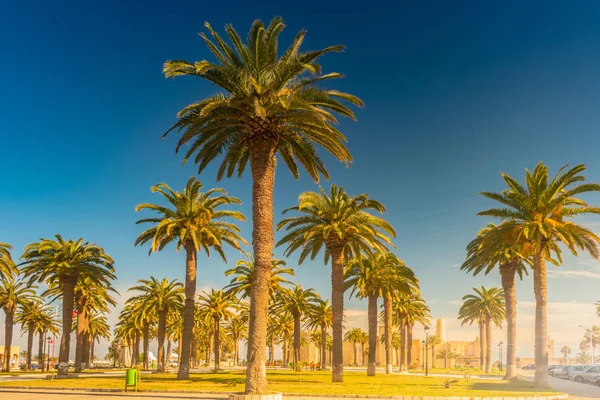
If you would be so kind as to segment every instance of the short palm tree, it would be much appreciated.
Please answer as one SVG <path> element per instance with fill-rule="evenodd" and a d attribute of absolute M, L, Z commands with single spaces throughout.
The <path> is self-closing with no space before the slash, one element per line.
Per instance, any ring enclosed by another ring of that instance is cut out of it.
<path fill-rule="evenodd" d="M 436 359 L 435 354 L 435 348 L 443 343 L 442 338 L 436 335 L 432 335 L 428 336 L 428 344 L 431 348 L 432 362 L 432 368 L 436 368 L 435 359 Z"/>
<path fill-rule="evenodd" d="M 597 316 L 600 316 L 600 301 L 598 301 L 595 303 Z"/>
<path fill-rule="evenodd" d="M 21 280 L 17 280 L 14 276 L 12 279 L 5 279 L 0 281 L 0 306 L 5 314 L 5 321 L 4 325 L 5 329 L 4 358 L 3 372 L 10 372 L 10 367 L 11 355 L 10 351 L 12 343 L 14 319 L 18 306 L 23 306 L 32 301 L 36 294 L 34 288 L 26 282 Z"/>
<path fill-rule="evenodd" d="M 400 370 L 406 370 L 412 363 L 412 347 L 413 331 L 414 327 L 417 323 L 426 326 L 431 318 L 430 310 L 419 292 L 414 291 L 411 293 L 401 293 L 396 296 L 393 303 L 394 323 L 397 326 L 400 333 L 400 361 L 399 366 Z"/>
<path fill-rule="evenodd" d="M 34 331 L 38 336 L 38 360 L 43 360 L 43 354 L 45 339 L 44 335 L 51 334 L 55 337 L 60 332 L 60 328 L 56 319 L 56 316 L 53 309 L 49 304 L 45 304 L 40 311 L 36 320 L 34 327 Z M 42 363 L 41 367 L 41 371 L 44 372 L 44 366 Z"/>
<path fill-rule="evenodd" d="M 294 331 L 294 318 L 291 313 L 287 312 L 280 312 L 275 315 L 273 319 L 274 328 L 274 332 L 279 336 L 281 340 L 283 359 L 283 366 L 287 368 L 289 361 L 290 338 L 293 337 Z"/>
<path fill-rule="evenodd" d="M 345 332 L 344 338 L 344 342 L 345 341 L 352 343 L 354 352 L 354 360 L 353 365 L 358 366 L 357 350 L 357 346 L 361 341 L 363 337 L 364 331 L 360 328 L 353 328 Z"/>
<path fill-rule="evenodd" d="M 588 343 L 591 350 L 592 364 L 594 364 L 596 356 L 595 349 L 597 344 L 600 343 L 600 326 L 593 326 L 590 328 L 586 328 L 584 333 L 583 340 L 584 342 Z"/>
<path fill-rule="evenodd" d="M 473 288 L 475 294 L 468 294 L 463 297 L 463 304 L 459 311 L 459 319 L 464 320 L 470 320 L 481 319 L 485 327 L 486 343 L 485 372 L 490 374 L 492 365 L 492 323 L 500 327 L 506 317 L 505 300 L 504 293 L 502 289 L 495 287 L 488 289 L 482 286 L 481 288 Z"/>
<path fill-rule="evenodd" d="M 95 343 L 100 343 L 101 339 L 109 341 L 111 337 L 110 327 L 106 315 L 96 311 L 92 311 L 88 316 L 88 320 L 87 331 L 89 352 L 86 352 L 85 357 L 85 364 L 90 365 L 94 361 L 95 353 Z"/>
<path fill-rule="evenodd" d="M 343 325 L 344 265 L 346 261 L 364 254 L 373 257 L 374 251 L 381 252 L 387 251 L 387 246 L 391 245 L 391 237 L 395 237 L 395 230 L 387 221 L 370 213 L 372 211 L 382 213 L 386 210 L 382 203 L 369 198 L 365 193 L 355 197 L 347 194 L 342 188 L 332 185 L 328 195 L 321 187 L 320 192 L 304 192 L 299 197 L 299 204 L 283 212 L 296 211 L 301 215 L 284 219 L 276 226 L 278 230 L 285 228 L 287 232 L 277 245 L 288 245 L 284 254 L 289 255 L 300 248 L 299 265 L 309 256 L 312 260 L 324 247 L 326 264 L 331 257 L 332 269 L 333 346 L 332 373 L 333 382 L 343 382 Z"/>
<path fill-rule="evenodd" d="M 247 260 L 240 260 L 236 263 L 236 267 L 225 271 L 225 276 L 234 275 L 229 285 L 225 287 L 226 291 L 237 295 L 241 295 L 242 299 L 250 297 L 255 270 L 255 265 L 253 257 L 248 253 L 246 253 Z M 284 268 L 286 264 L 285 260 L 276 259 L 272 259 L 271 265 L 270 294 L 270 301 L 277 291 L 285 285 L 293 284 L 286 279 L 285 275 L 294 276 L 295 274 L 293 268 Z"/>
<path fill-rule="evenodd" d="M 274 240 L 273 223 L 273 192 L 277 154 L 297 179 L 300 164 L 316 182 L 321 175 L 329 178 L 327 171 L 317 152 L 316 144 L 346 164 L 352 159 L 344 143 L 346 139 L 336 127 L 336 114 L 354 119 L 354 115 L 345 102 L 361 106 L 362 102 L 356 97 L 336 90 L 324 89 L 318 83 L 343 76 L 338 73 L 321 74 L 321 68 L 317 60 L 326 53 L 342 51 L 343 46 L 332 46 L 316 51 L 300 51 L 306 32 L 301 30 L 286 51 L 278 56 L 278 37 L 284 26 L 281 18 L 276 16 L 266 28 L 259 19 L 253 23 L 248 36 L 248 42 L 244 43 L 231 24 L 225 28 L 230 44 L 221 38 L 207 23 L 206 27 L 212 39 L 202 32 L 201 36 L 218 62 L 201 61 L 193 63 L 179 60 L 166 61 L 163 70 L 167 78 L 186 75 L 204 78 L 219 88 L 221 92 L 184 108 L 178 115 L 179 120 L 170 130 L 183 131 L 177 147 L 191 143 L 184 160 L 194 157 L 200 172 L 219 155 L 224 155 L 217 177 L 243 174 L 249 162 L 253 180 L 253 241 L 257 283 L 252 293 L 251 304 L 253 317 L 250 321 L 246 394 L 267 393 L 267 381 L 264 372 L 269 279 Z"/>
<path fill-rule="evenodd" d="M 547 247 L 560 243 L 576 255 L 578 250 L 588 251 L 595 260 L 600 257 L 599 242 L 600 238 L 589 229 L 572 222 L 574 216 L 592 213 L 599 214 L 600 208 L 590 206 L 576 195 L 600 191 L 600 185 L 592 183 L 579 183 L 586 181 L 583 172 L 587 169 L 583 164 L 567 169 L 566 166 L 560 169 L 556 176 L 550 178 L 548 167 L 539 162 L 532 173 L 526 169 L 525 186 L 521 185 L 517 180 L 506 174 L 502 175 L 508 188 L 500 193 L 482 192 L 483 195 L 500 203 L 501 207 L 482 211 L 478 215 L 495 217 L 512 224 L 514 229 L 528 241 L 532 248 L 533 260 L 534 292 L 536 301 L 535 342 L 535 387 L 548 387 L 548 373 L 547 290 L 546 261 Z"/>
<path fill-rule="evenodd" d="M 129 288 L 128 291 L 136 291 L 142 293 L 134 297 L 135 301 L 139 301 L 148 313 L 156 313 L 158 322 L 157 334 L 158 348 L 158 357 L 157 368 L 158 372 L 165 372 L 165 349 L 164 345 L 167 323 L 167 315 L 172 311 L 179 312 L 183 311 L 184 295 L 183 283 L 173 280 L 169 281 L 166 277 L 160 280 L 152 276 L 148 280 L 144 279 L 138 280 L 139 285 Z"/>
<path fill-rule="evenodd" d="M 332 326 L 333 322 L 332 307 L 329 298 L 325 300 L 317 300 L 314 305 L 309 309 L 308 320 L 306 324 L 306 328 L 311 330 L 315 329 L 319 329 L 321 335 L 320 344 L 320 369 L 326 369 L 326 344 L 327 330 Z"/>
<path fill-rule="evenodd" d="M 27 370 L 31 370 L 31 364 L 33 352 L 33 342 L 35 331 L 35 327 L 38 320 L 45 307 L 40 298 L 32 297 L 31 298 L 24 300 L 20 305 L 15 315 L 15 322 L 21 325 L 21 334 L 27 334 L 27 340 L 26 361 L 25 366 Z"/>
<path fill-rule="evenodd" d="M 234 366 L 238 366 L 240 357 L 239 356 L 239 340 L 247 338 L 248 333 L 248 329 L 247 322 L 242 315 L 238 313 L 230 318 L 226 326 L 226 331 L 228 336 L 232 338 L 233 344 Z"/>
<path fill-rule="evenodd" d="M 289 312 L 294 319 L 294 334 L 293 357 L 293 363 L 296 370 L 299 368 L 301 341 L 301 326 L 302 320 L 309 316 L 311 312 L 320 300 L 320 296 L 312 288 L 306 289 L 299 286 L 291 288 L 285 288 L 278 293 L 277 301 L 272 306 L 272 313 L 275 314 Z"/>
<path fill-rule="evenodd" d="M 238 299 L 231 294 L 224 291 L 211 289 L 210 292 L 204 292 L 199 297 L 199 308 L 207 321 L 211 322 L 214 328 L 214 351 L 215 361 L 214 368 L 217 372 L 220 368 L 220 357 L 221 339 L 220 335 L 221 321 L 228 321 L 235 315 L 234 312 L 238 306 Z"/>
<path fill-rule="evenodd" d="M 227 195 L 225 190 L 218 187 L 201 193 L 202 185 L 200 181 L 193 177 L 188 180 L 183 192 L 176 192 L 163 182 L 151 188 L 153 192 L 157 192 L 167 200 L 169 206 L 144 203 L 137 206 L 135 211 L 148 210 L 155 212 L 158 216 L 139 220 L 137 224 L 147 223 L 155 225 L 142 233 L 135 241 L 135 245 L 151 243 L 150 253 L 160 251 L 170 243 L 174 242 L 178 251 L 183 248 L 186 253 L 185 301 L 183 321 L 183 336 L 180 344 L 181 356 L 179 363 L 178 379 L 189 379 L 191 349 L 194 321 L 194 304 L 196 293 L 197 252 L 204 250 L 208 256 L 212 248 L 226 261 L 223 249 L 225 244 L 241 251 L 240 243 L 247 244 L 240 234 L 239 228 L 229 220 L 245 222 L 245 217 L 241 212 L 224 209 L 221 207 L 241 203 L 239 199 Z"/>
<path fill-rule="evenodd" d="M 70 334 L 72 327 L 74 303 L 75 299 L 75 287 L 78 279 L 86 277 L 92 281 L 102 283 L 115 278 L 113 260 L 101 247 L 81 240 L 64 240 L 58 233 L 54 239 L 42 239 L 38 242 L 27 245 L 21 259 L 24 259 L 22 273 L 30 278 L 30 281 L 46 282 L 49 286 L 57 285 L 61 288 L 63 304 L 62 309 L 62 334 L 59 354 L 58 375 L 66 375 L 68 371 L 70 344 Z"/>
<path fill-rule="evenodd" d="M 6 243 L 0 242 L 0 279 L 10 279 L 13 275 L 17 273 L 16 266 L 11 256 L 10 251 L 12 250 L 12 246 Z"/>
<path fill-rule="evenodd" d="M 563 356 L 565 361 L 565 365 L 569 365 L 570 356 L 572 352 L 571 348 L 568 346 L 566 345 L 562 347 L 560 351 Z"/>

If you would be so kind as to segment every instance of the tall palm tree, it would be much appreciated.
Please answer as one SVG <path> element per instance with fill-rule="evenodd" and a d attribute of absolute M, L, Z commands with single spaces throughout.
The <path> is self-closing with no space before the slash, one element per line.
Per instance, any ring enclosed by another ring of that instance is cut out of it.
<path fill-rule="evenodd" d="M 442 338 L 436 335 L 432 335 L 428 336 L 428 344 L 431 348 L 432 362 L 432 368 L 436 368 L 435 359 L 436 359 L 435 354 L 435 348 L 443 343 Z"/>
<path fill-rule="evenodd" d="M 225 271 L 225 276 L 235 275 L 228 285 L 225 287 L 226 291 L 238 295 L 243 299 L 250 297 L 255 271 L 255 265 L 253 257 L 248 253 L 246 253 L 247 260 L 240 260 L 236 263 L 236 267 Z M 284 268 L 286 264 L 285 260 L 276 259 L 272 259 L 271 263 L 270 294 L 270 299 L 272 299 L 276 292 L 286 285 L 291 285 L 292 283 L 286 279 L 284 275 L 295 276 L 293 268 Z"/>
<path fill-rule="evenodd" d="M 157 192 L 167 200 L 169 206 L 144 203 L 137 206 L 135 211 L 148 210 L 155 212 L 158 216 L 139 220 L 136 224 L 149 223 L 155 225 L 142 233 L 135 241 L 135 246 L 151 242 L 150 253 L 160 251 L 170 243 L 174 242 L 178 251 L 183 248 L 186 254 L 185 301 L 183 321 L 183 336 L 180 344 L 181 356 L 179 363 L 178 379 L 189 379 L 189 374 L 192 337 L 193 333 L 196 287 L 197 253 L 203 249 L 209 255 L 212 248 L 226 261 L 222 245 L 227 244 L 241 252 L 240 243 L 247 244 L 245 240 L 240 236 L 238 227 L 230 221 L 245 221 L 245 217 L 241 212 L 224 209 L 221 207 L 241 203 L 239 199 L 227 195 L 225 190 L 218 187 L 201 193 L 202 185 L 200 181 L 193 177 L 188 180 L 183 192 L 175 192 L 166 184 L 160 183 L 152 188 L 152 192 Z"/>
<path fill-rule="evenodd" d="M 481 288 L 473 288 L 475 294 L 468 294 L 463 297 L 463 304 L 459 311 L 459 319 L 464 321 L 467 320 L 481 319 L 485 327 L 486 343 L 485 372 L 490 374 L 492 363 L 492 323 L 500 327 L 506 316 L 505 302 L 504 293 L 502 289 L 495 287 L 488 289 L 482 286 Z"/>
<path fill-rule="evenodd" d="M 166 61 L 163 70 L 166 77 L 189 75 L 206 79 L 220 88 L 221 92 L 184 108 L 178 115 L 179 121 L 168 131 L 177 130 L 183 132 L 177 147 L 191 143 L 183 162 L 193 156 L 201 171 L 220 154 L 224 156 L 217 175 L 219 179 L 226 175 L 230 177 L 237 171 L 238 176 L 242 175 L 249 161 L 253 180 L 253 243 L 256 266 L 255 288 L 251 295 L 251 311 L 246 394 L 267 393 L 267 381 L 264 372 L 269 279 L 274 240 L 273 223 L 273 191 L 277 154 L 296 178 L 299 177 L 299 163 L 316 182 L 321 175 L 329 179 L 329 175 L 314 146 L 319 145 L 345 164 L 352 160 L 344 143 L 346 139 L 336 127 L 337 122 L 334 113 L 354 119 L 354 114 L 345 102 L 361 106 L 362 102 L 357 97 L 334 90 L 323 89 L 318 82 L 341 77 L 339 73 L 322 74 L 317 60 L 326 53 L 343 51 L 343 46 L 332 46 L 316 51 L 299 51 L 307 31 L 299 32 L 288 49 L 278 57 L 278 37 L 284 27 L 281 17 L 275 17 L 266 28 L 259 19 L 252 24 L 246 45 L 231 25 L 224 27 L 230 44 L 225 41 L 206 23 L 206 27 L 212 39 L 202 32 L 201 36 L 218 62 L 214 63 L 205 60 L 193 63 L 179 60 Z"/>
<path fill-rule="evenodd" d="M 600 238 L 589 229 L 572 222 L 573 216 L 591 213 L 600 214 L 600 208 L 590 206 L 584 201 L 576 196 L 589 192 L 600 191 L 600 185 L 592 183 L 578 183 L 586 180 L 583 173 L 587 168 L 582 164 L 569 169 L 566 166 L 560 169 L 556 176 L 551 178 L 547 167 L 540 162 L 532 172 L 526 169 L 525 186 L 521 185 L 517 180 L 506 174 L 502 174 L 508 188 L 500 193 L 482 192 L 483 195 L 502 204 L 501 207 L 482 211 L 478 215 L 495 217 L 506 221 L 532 245 L 533 260 L 534 292 L 536 301 L 535 342 L 535 387 L 548 387 L 547 304 L 547 287 L 546 264 L 547 247 L 553 243 L 561 243 L 576 256 L 578 250 L 588 251 L 595 260 L 600 257 L 598 245 Z"/>
<path fill-rule="evenodd" d="M 565 365 L 569 365 L 569 362 L 570 356 L 572 352 L 571 348 L 568 346 L 566 345 L 562 347 L 560 351 L 563 356 L 565 360 Z"/>
<path fill-rule="evenodd" d="M 357 348 L 357 344 L 361 343 L 364 335 L 364 331 L 360 328 L 353 328 L 345 332 L 344 341 L 350 342 L 353 344 L 354 356 L 354 360 L 353 365 L 358 367 Z"/>
<path fill-rule="evenodd" d="M 472 273 L 476 276 L 482 271 L 486 275 L 497 268 L 501 276 L 502 286 L 506 299 L 507 341 L 507 356 L 506 371 L 504 379 L 516 379 L 516 335 L 517 305 L 515 283 L 517 274 L 522 281 L 524 275 L 528 275 L 527 266 L 532 264 L 530 258 L 531 246 L 514 228 L 512 224 L 503 223 L 498 226 L 490 224 L 479 232 L 476 238 L 467 245 L 467 258 L 461 267 L 462 270 Z M 560 254 L 560 248 L 555 248 L 556 253 Z M 552 261 L 549 252 L 546 257 Z M 552 247 L 546 247 L 547 251 Z"/>
<path fill-rule="evenodd" d="M 92 311 L 88 317 L 87 331 L 89 352 L 85 353 L 85 364 L 88 365 L 94 361 L 95 349 L 95 342 L 100 343 L 101 338 L 102 339 L 109 341 L 111 337 L 110 328 L 106 315 L 100 313 L 96 311 Z"/>
<path fill-rule="evenodd" d="M 68 370 L 70 343 L 75 295 L 75 287 L 78 279 L 86 277 L 92 281 L 101 283 L 115 279 L 113 260 L 100 246 L 86 242 L 81 238 L 76 241 L 71 239 L 67 241 L 57 234 L 54 239 L 42 239 L 38 242 L 27 245 L 21 259 L 24 259 L 22 273 L 30 278 L 30 281 L 46 282 L 49 286 L 56 285 L 60 286 L 62 294 L 62 332 L 59 355 L 58 375 L 66 375 Z"/>
<path fill-rule="evenodd" d="M 4 363 L 2 371 L 9 373 L 10 369 L 11 353 L 10 353 L 12 342 L 14 319 L 15 314 L 19 306 L 23 306 L 30 302 L 36 295 L 34 288 L 24 281 L 18 280 L 14 277 L 0 280 L 0 306 L 5 314 L 5 324 Z"/>
<path fill-rule="evenodd" d="M 21 325 L 21 334 L 27 334 L 27 340 L 26 361 L 25 365 L 27 370 L 31 370 L 31 364 L 33 352 L 33 342 L 36 326 L 41 314 L 47 306 L 43 304 L 40 298 L 32 297 L 22 301 L 15 315 L 15 322 Z"/>
<path fill-rule="evenodd" d="M 320 296 L 311 288 L 305 289 L 300 286 L 296 286 L 292 288 L 285 288 L 279 292 L 277 300 L 272 307 L 273 314 L 285 312 L 289 312 L 294 317 L 294 335 L 293 358 L 294 369 L 298 370 L 299 368 L 301 341 L 301 326 L 302 320 L 308 316 L 320 300 Z"/>
<path fill-rule="evenodd" d="M 165 372 L 165 349 L 164 344 L 167 326 L 167 316 L 171 311 L 180 312 L 183 310 L 184 296 L 184 289 L 183 284 L 175 279 L 170 281 L 166 277 L 160 280 L 152 276 L 148 280 L 144 279 L 138 280 L 139 285 L 129 288 L 128 291 L 136 291 L 142 293 L 133 297 L 134 301 L 139 301 L 144 309 L 149 313 L 156 313 L 158 320 L 157 338 L 158 344 L 158 357 L 157 368 L 158 372 Z"/>
<path fill-rule="evenodd" d="M 43 353 L 45 340 L 45 336 L 51 334 L 56 337 L 60 331 L 60 329 L 55 313 L 53 309 L 50 305 L 46 305 L 38 316 L 38 318 L 35 325 L 34 332 L 38 334 L 38 360 L 44 360 Z M 44 366 L 42 363 L 41 369 L 42 373 L 44 370 Z M 47 354 L 47 359 L 51 356 Z"/>
<path fill-rule="evenodd" d="M 583 337 L 583 341 L 589 344 L 591 350 L 592 364 L 596 363 L 595 358 L 595 349 L 597 344 L 600 343 L 600 326 L 593 326 L 590 328 L 586 328 Z"/>
<path fill-rule="evenodd" d="M 17 269 L 15 264 L 11 256 L 10 251 L 12 250 L 12 246 L 6 243 L 0 242 L 0 279 L 8 279 L 17 273 Z"/>
<path fill-rule="evenodd" d="M 328 195 L 321 187 L 320 192 L 306 192 L 299 195 L 299 205 L 286 209 L 284 213 L 294 210 L 301 215 L 284 219 L 276 226 L 278 230 L 285 228 L 287 232 L 277 245 L 287 244 L 285 254 L 289 255 L 300 248 L 299 265 L 309 256 L 313 260 L 323 247 L 325 248 L 325 263 L 331 258 L 332 268 L 333 348 L 332 371 L 332 382 L 343 382 L 343 322 L 344 266 L 345 262 L 364 253 L 373 257 L 373 251 L 384 252 L 391 243 L 390 237 L 395 237 L 395 230 L 387 221 L 370 213 L 371 210 L 382 213 L 386 210 L 382 203 L 369 198 L 365 193 L 355 197 L 347 194 L 342 188 L 332 185 Z"/>
<path fill-rule="evenodd" d="M 212 322 L 214 329 L 214 351 L 215 361 L 214 368 L 217 372 L 220 368 L 220 354 L 221 340 L 220 335 L 221 321 L 228 321 L 235 315 L 234 312 L 238 306 L 238 300 L 233 295 L 222 290 L 217 290 L 211 289 L 210 292 L 205 292 L 199 296 L 199 307 L 206 319 Z"/>
<path fill-rule="evenodd" d="M 418 323 L 424 326 L 428 324 L 431 317 L 429 308 L 421 296 L 420 292 L 414 291 L 411 293 L 398 293 L 394 299 L 392 307 L 393 311 L 393 322 L 398 328 L 400 335 L 400 359 L 399 366 L 400 370 L 405 370 L 412 364 L 412 339 L 414 326 Z"/>
<path fill-rule="evenodd" d="M 232 338 L 233 344 L 234 366 L 239 366 L 239 340 L 247 338 L 248 332 L 248 328 L 247 323 L 243 316 L 238 314 L 231 317 L 226 327 L 226 331 L 228 336 Z"/>
<path fill-rule="evenodd" d="M 315 329 L 319 329 L 321 334 L 320 345 L 320 368 L 324 370 L 326 367 L 326 340 L 328 328 L 332 327 L 333 321 L 332 307 L 329 298 L 325 300 L 317 300 L 313 306 L 309 309 L 308 320 L 306 324 L 306 328 L 311 330 Z"/>
<path fill-rule="evenodd" d="M 274 315 L 274 331 L 281 339 L 282 350 L 283 356 L 283 366 L 287 368 L 289 361 L 290 338 L 293 337 L 294 331 L 294 318 L 291 313 L 287 312 L 281 312 Z"/>
<path fill-rule="evenodd" d="M 142 368 L 147 370 L 149 367 L 149 345 L 154 335 L 155 327 L 158 321 L 157 309 L 155 307 L 149 306 L 144 297 L 136 296 L 128 299 L 125 304 L 130 307 L 129 317 L 133 320 L 134 324 L 138 327 L 142 337 L 143 350 L 142 357 Z"/>

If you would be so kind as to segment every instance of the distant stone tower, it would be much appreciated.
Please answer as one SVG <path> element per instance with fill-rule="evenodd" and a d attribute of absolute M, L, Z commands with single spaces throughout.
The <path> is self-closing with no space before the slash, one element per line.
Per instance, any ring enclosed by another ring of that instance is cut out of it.
<path fill-rule="evenodd" d="M 445 323 L 445 319 L 439 317 L 436 321 L 436 336 L 441 339 L 442 342 L 446 342 L 446 334 Z"/>

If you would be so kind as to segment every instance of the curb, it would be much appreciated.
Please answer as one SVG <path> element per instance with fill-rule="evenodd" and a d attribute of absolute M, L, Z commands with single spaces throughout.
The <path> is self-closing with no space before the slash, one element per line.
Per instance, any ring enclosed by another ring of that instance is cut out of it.
<path fill-rule="evenodd" d="M 381 399 L 408 400 L 566 400 L 570 397 L 566 394 L 544 396 L 534 395 L 530 396 L 508 397 L 486 397 L 464 396 L 409 396 L 397 395 L 391 396 L 369 395 L 341 394 L 316 394 L 294 393 L 285 393 L 282 397 L 298 397 L 335 398 Z M 132 393 L 121 389 L 93 388 L 60 388 L 58 387 L 46 388 L 23 386 L 0 386 L 0 392 L 9 391 L 12 389 L 21 390 L 44 391 L 62 391 L 120 393 Z M 229 392 L 203 391 L 177 391 L 151 390 L 153 389 L 134 392 L 139 394 L 150 393 L 175 394 L 180 394 L 215 395 L 228 396 Z"/>

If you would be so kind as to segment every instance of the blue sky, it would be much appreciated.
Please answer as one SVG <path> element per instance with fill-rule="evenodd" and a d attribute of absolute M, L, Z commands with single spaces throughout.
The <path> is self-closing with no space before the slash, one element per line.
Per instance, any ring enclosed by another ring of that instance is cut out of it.
<path fill-rule="evenodd" d="M 564 164 L 587 163 L 589 179 L 600 182 L 599 144 L 600 32 L 597 28 L 599 2 L 504 2 L 446 1 L 353 3 L 332 1 L 313 6 L 260 2 L 180 2 L 175 6 L 160 2 L 103 1 L 77 3 L 8 0 L 0 4 L 0 37 L 3 61 L 0 65 L 0 106 L 3 190 L 0 196 L 0 240 L 14 244 L 17 257 L 25 244 L 60 232 L 65 237 L 83 237 L 102 246 L 115 258 L 121 292 L 141 277 L 183 277 L 183 256 L 172 249 L 148 258 L 146 248 L 132 247 L 137 234 L 135 204 L 157 200 L 149 188 L 161 180 L 176 188 L 197 172 L 194 165 L 181 166 L 181 156 L 174 154 L 175 136 L 161 141 L 161 134 L 174 122 L 178 109 L 215 91 L 208 83 L 190 78 L 167 80 L 160 74 L 163 61 L 170 58 L 199 60 L 210 56 L 197 34 L 208 20 L 216 30 L 231 22 L 243 34 L 256 17 L 267 21 L 274 15 L 283 15 L 287 25 L 280 43 L 287 44 L 298 30 L 307 28 L 306 49 L 342 43 L 348 51 L 323 58 L 324 70 L 347 74 L 335 87 L 362 97 L 367 106 L 357 111 L 358 122 L 343 121 L 340 128 L 347 135 L 354 160 L 349 169 L 324 155 L 333 181 L 354 194 L 366 192 L 389 207 L 385 217 L 396 226 L 398 255 L 419 273 L 424 294 L 436 316 L 455 317 L 458 300 L 476 284 L 500 284 L 496 275 L 484 279 L 468 277 L 455 267 L 463 261 L 465 245 L 487 221 L 474 214 L 493 205 L 477 194 L 478 190 L 502 190 L 500 170 L 520 178 L 541 159 L 555 171 Z M 549 299 L 569 317 L 550 324 L 550 333 L 575 346 L 579 339 L 579 324 L 599 323 L 590 306 L 597 298 L 600 264 L 584 257 L 568 258 L 558 274 L 549 278 Z M 298 193 L 318 187 L 305 176 L 296 182 L 284 168 L 278 168 L 275 195 L 276 214 L 295 203 Z M 198 176 L 207 187 L 222 186 L 245 202 L 239 209 L 250 216 L 250 176 L 215 182 L 215 167 Z M 324 297 L 330 293 L 329 270 L 320 259 L 296 268 L 298 283 L 316 288 Z M 220 259 L 200 257 L 199 288 L 226 285 L 225 266 Z M 530 278 L 519 286 L 519 301 L 533 302 Z M 347 308 L 361 311 L 366 305 L 353 299 Z M 583 220 L 600 231 L 600 217 Z M 244 236 L 250 238 L 250 222 L 243 225 Z M 230 266 L 239 256 L 229 251 Z M 588 200 L 600 205 L 600 194 Z M 295 267 L 294 256 L 287 263 Z"/>

